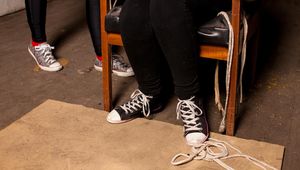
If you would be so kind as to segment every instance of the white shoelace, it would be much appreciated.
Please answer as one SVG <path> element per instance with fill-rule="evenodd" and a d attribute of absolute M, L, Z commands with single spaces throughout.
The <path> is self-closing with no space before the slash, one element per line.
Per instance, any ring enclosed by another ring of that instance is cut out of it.
<path fill-rule="evenodd" d="M 195 98 L 193 97 L 189 99 L 187 100 L 182 100 L 178 99 L 179 101 L 177 105 L 176 111 L 177 115 L 177 119 L 181 118 L 179 117 L 181 116 L 183 123 L 184 121 L 184 126 L 186 129 L 186 131 L 190 131 L 194 130 L 198 131 L 203 129 L 198 127 L 202 124 L 201 123 L 197 123 L 197 121 L 199 118 L 203 113 L 201 109 L 192 101 Z M 196 111 L 198 110 L 199 112 Z"/>
<path fill-rule="evenodd" d="M 40 52 L 43 56 L 44 60 L 45 59 L 44 61 L 49 64 L 51 64 L 55 62 L 56 62 L 56 61 L 53 56 L 51 50 L 55 48 L 53 47 L 48 44 L 41 44 L 39 45 L 34 47 L 36 51 Z"/>
<path fill-rule="evenodd" d="M 143 113 L 145 117 L 149 117 L 150 113 L 150 108 L 149 99 L 153 98 L 152 96 L 148 96 L 142 93 L 140 90 L 136 89 L 131 95 L 131 99 L 134 99 L 125 104 L 120 106 L 126 113 L 127 114 L 129 113 L 127 112 L 132 112 L 133 110 L 137 111 L 139 109 L 137 108 L 142 108 Z"/>
<path fill-rule="evenodd" d="M 189 162 L 193 160 L 197 160 L 214 161 L 225 169 L 228 170 L 234 170 L 233 168 L 223 162 L 222 160 L 240 157 L 247 159 L 249 161 L 262 169 L 267 170 L 267 168 L 274 170 L 276 170 L 276 168 L 266 163 L 248 155 L 244 154 L 239 150 L 227 142 L 211 138 L 208 139 L 210 140 L 205 141 L 201 146 L 197 147 L 192 147 L 192 153 L 188 154 L 181 153 L 177 154 L 172 158 L 171 163 L 173 165 L 178 166 L 176 165 L 181 165 Z M 229 150 L 228 152 L 227 146 L 237 152 L 238 153 L 230 155 Z M 177 160 L 181 157 L 183 157 L 183 159 Z"/>

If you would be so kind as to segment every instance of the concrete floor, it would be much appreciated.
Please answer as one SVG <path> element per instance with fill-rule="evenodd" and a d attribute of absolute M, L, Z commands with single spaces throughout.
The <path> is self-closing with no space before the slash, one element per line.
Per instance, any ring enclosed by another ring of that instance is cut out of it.
<path fill-rule="evenodd" d="M 30 39 L 30 35 L 24 11 L 0 17 L 0 108 L 1 112 L 0 121 L 0 129 L 4 128 L 43 102 L 47 99 L 52 99 L 94 108 L 102 109 L 101 82 L 101 73 L 91 69 L 94 61 L 94 53 L 85 20 L 85 0 L 66 0 L 62 1 L 52 0 L 48 5 L 47 27 L 48 41 L 56 47 L 55 55 L 67 65 L 62 71 L 55 73 L 43 72 L 36 68 L 34 61 L 28 53 L 26 48 Z M 247 90 L 245 102 L 240 106 L 240 115 L 237 126 L 236 137 L 258 140 L 282 145 L 286 147 L 282 169 L 289 170 L 299 169 L 300 163 L 300 137 L 299 108 L 300 102 L 299 98 L 300 94 L 300 63 L 299 56 L 300 38 L 298 34 L 300 27 L 299 19 L 300 15 L 300 3 L 296 0 L 269 0 L 265 5 L 262 12 L 261 45 L 258 61 L 258 65 L 256 81 L 253 87 Z M 122 104 L 137 86 L 134 78 L 120 78 L 113 75 L 113 90 L 114 104 Z M 175 124 L 180 124 L 175 115 L 176 100 L 174 96 L 163 112 L 155 115 L 154 119 Z M 208 113 L 211 131 L 217 132 L 220 117 L 213 103 L 213 93 L 212 88 L 208 88 Z M 210 85 L 214 78 L 208 76 L 206 81 Z"/>

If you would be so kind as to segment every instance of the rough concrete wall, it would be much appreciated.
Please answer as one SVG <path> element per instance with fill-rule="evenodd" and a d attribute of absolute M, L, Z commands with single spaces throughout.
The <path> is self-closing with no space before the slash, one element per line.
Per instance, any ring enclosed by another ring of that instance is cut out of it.
<path fill-rule="evenodd" d="M 0 16 L 2 16 L 19 10 L 24 9 L 25 5 L 24 0 L 0 0 Z"/>

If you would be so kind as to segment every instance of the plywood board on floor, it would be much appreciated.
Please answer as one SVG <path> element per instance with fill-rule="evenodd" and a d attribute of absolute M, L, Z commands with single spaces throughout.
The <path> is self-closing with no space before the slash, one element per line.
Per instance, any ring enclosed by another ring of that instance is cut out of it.
<path fill-rule="evenodd" d="M 4 129 L 0 131 L 0 169 L 78 169 L 91 170 L 95 169 L 100 170 L 156 170 L 181 169 L 185 170 L 202 169 L 223 169 L 214 162 L 194 161 L 181 166 L 174 166 L 170 164 L 172 157 L 179 152 L 189 152 L 190 148 L 185 145 L 182 133 L 182 127 L 168 123 L 140 118 L 124 124 L 113 125 L 106 122 L 105 118 L 107 114 L 106 112 L 82 106 L 52 100 L 48 100 L 28 113 L 20 119 Z M 212 137 L 218 139 L 225 140 L 238 148 L 242 151 L 279 169 L 282 163 L 284 148 L 283 146 L 262 142 L 252 140 L 248 140 L 212 133 Z M 259 169 L 245 160 L 238 159 L 223 161 L 237 169 Z"/>

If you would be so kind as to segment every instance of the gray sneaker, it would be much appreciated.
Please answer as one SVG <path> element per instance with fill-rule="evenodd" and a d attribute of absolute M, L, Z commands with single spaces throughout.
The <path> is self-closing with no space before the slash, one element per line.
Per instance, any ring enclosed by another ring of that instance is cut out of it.
<path fill-rule="evenodd" d="M 52 47 L 47 43 L 43 43 L 37 46 L 32 46 L 31 43 L 28 47 L 28 50 L 31 55 L 34 59 L 38 65 L 42 70 L 53 72 L 54 71 L 58 71 L 62 69 L 62 65 L 58 62 L 56 60 L 53 55 L 51 50 L 55 48 L 53 47 Z"/>
<path fill-rule="evenodd" d="M 125 63 L 122 57 L 123 56 L 121 56 L 117 54 L 113 54 L 112 57 L 112 72 L 118 76 L 123 77 L 135 76 L 132 68 L 129 64 Z M 94 66 L 95 70 L 100 71 L 102 71 L 102 62 L 96 58 Z"/>

